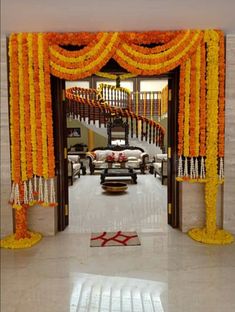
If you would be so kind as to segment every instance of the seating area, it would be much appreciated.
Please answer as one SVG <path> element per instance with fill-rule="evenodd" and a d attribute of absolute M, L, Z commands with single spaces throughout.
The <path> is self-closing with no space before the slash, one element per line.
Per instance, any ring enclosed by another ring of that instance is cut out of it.
<path fill-rule="evenodd" d="M 155 157 L 153 164 L 154 175 L 156 178 L 157 174 L 161 179 L 162 183 L 162 185 L 164 184 L 164 180 L 167 179 L 167 154 L 157 154 Z"/>
<path fill-rule="evenodd" d="M 142 148 L 138 147 L 130 146 L 127 147 L 115 146 L 105 148 L 94 148 L 91 152 L 87 153 L 87 157 L 89 164 L 90 174 L 94 174 L 95 170 L 102 170 L 108 167 L 109 165 L 108 161 L 107 161 L 110 156 L 114 160 L 112 165 L 116 167 L 121 165 L 124 161 L 119 163 L 120 156 L 125 158 L 125 167 L 134 169 L 139 170 L 143 175 L 145 172 L 146 164 L 148 160 L 149 156 Z"/>
<path fill-rule="evenodd" d="M 106 147 L 101 147 L 95 148 L 90 152 L 86 152 L 86 159 L 81 161 L 81 156 L 73 154 L 71 155 L 69 151 L 68 158 L 68 178 L 71 182 L 70 185 L 73 185 L 74 180 L 77 175 L 80 179 L 81 172 L 84 176 L 88 170 L 92 176 L 96 171 L 100 171 L 100 174 L 104 169 L 111 168 L 115 169 L 120 168 L 125 168 L 139 172 L 144 175 L 149 168 L 149 155 L 142 148 L 133 146 L 110 146 Z M 159 177 L 161 180 L 161 184 L 164 185 L 167 178 L 168 173 L 167 166 L 167 154 L 157 154 L 152 158 L 155 159 L 151 163 L 151 168 L 150 173 L 154 174 L 154 177 Z"/>

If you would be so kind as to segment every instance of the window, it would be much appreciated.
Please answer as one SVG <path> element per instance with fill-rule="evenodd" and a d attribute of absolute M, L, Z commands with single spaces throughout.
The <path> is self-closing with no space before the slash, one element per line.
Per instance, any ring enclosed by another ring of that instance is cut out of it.
<path fill-rule="evenodd" d="M 168 80 L 161 80 L 157 79 L 155 80 L 140 80 L 140 91 L 162 91 L 163 88 L 167 85 L 168 85 Z"/>
<path fill-rule="evenodd" d="M 65 84 L 66 89 L 72 88 L 75 87 L 86 88 L 90 88 L 90 82 L 88 81 L 83 80 L 79 81 L 66 81 Z"/>
<path fill-rule="evenodd" d="M 129 90 L 132 92 L 133 92 L 133 81 L 121 81 L 120 86 Z M 98 88 L 100 84 L 108 84 L 114 86 L 116 86 L 116 81 L 114 80 L 104 80 L 102 81 L 97 81 L 96 84 L 96 88 Z"/>

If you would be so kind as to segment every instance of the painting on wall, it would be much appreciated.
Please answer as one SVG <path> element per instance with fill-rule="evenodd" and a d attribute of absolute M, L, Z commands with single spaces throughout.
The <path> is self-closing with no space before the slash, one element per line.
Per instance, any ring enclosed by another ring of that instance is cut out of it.
<path fill-rule="evenodd" d="M 79 128 L 67 128 L 67 137 L 81 137 L 81 129 Z"/>

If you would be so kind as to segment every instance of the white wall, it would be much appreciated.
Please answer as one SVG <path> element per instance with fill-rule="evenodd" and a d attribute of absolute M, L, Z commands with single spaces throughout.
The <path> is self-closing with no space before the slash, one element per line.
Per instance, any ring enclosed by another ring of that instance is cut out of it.
<path fill-rule="evenodd" d="M 10 152 L 9 129 L 8 98 L 7 64 L 6 43 L 6 38 L 1 36 L 1 114 L 0 112 L 1 120 L 1 181 L 1 237 L 12 232 L 12 211 L 11 207 L 8 203 L 10 192 L 10 180 L 11 182 L 10 173 Z"/>

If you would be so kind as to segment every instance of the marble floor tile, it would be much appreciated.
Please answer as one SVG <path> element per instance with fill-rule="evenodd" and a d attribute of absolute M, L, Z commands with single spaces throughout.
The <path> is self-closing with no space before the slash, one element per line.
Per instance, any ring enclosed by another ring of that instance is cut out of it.
<path fill-rule="evenodd" d="M 105 195 L 99 183 L 99 176 L 92 176 L 86 175 L 76 180 L 73 186 L 69 187 L 70 199 L 70 226 L 64 231 L 53 237 L 44 237 L 42 241 L 30 249 L 22 250 L 1 250 L 1 311 L 8 312 L 125 312 L 222 312 L 235 312 L 235 244 L 224 246 L 213 246 L 201 244 L 192 240 L 185 234 L 168 226 L 166 218 L 166 188 L 155 178 L 151 175 L 138 175 L 138 185 L 128 184 L 128 193 L 118 196 Z M 90 232 L 100 230 L 133 229 L 137 231 L 142 246 L 94 248 L 90 248 Z"/>

